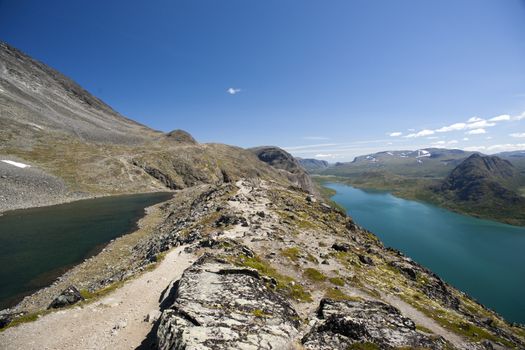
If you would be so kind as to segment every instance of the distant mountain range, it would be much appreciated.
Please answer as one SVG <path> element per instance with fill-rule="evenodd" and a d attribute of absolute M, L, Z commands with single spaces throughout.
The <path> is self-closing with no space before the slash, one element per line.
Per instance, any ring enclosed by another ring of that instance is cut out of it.
<path fill-rule="evenodd" d="M 430 202 L 465 214 L 494 219 L 512 224 L 525 225 L 525 199 L 522 195 L 525 191 L 525 151 L 506 152 L 491 156 L 486 156 L 480 153 L 451 149 L 428 148 L 412 151 L 386 151 L 357 157 L 351 162 L 331 164 L 323 168 L 315 167 L 306 167 L 311 174 L 336 176 L 338 180 L 359 187 L 389 190 L 402 197 Z M 301 159 L 302 164 L 315 164 L 312 160 Z"/>

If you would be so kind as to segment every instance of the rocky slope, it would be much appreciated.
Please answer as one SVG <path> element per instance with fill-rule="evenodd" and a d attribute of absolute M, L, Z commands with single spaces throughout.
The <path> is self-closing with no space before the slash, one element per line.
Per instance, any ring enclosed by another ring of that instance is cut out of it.
<path fill-rule="evenodd" d="M 15 319 L 19 313 L 30 312 L 21 319 L 32 319 L 35 312 L 46 309 L 62 291 L 74 284 L 87 300 L 62 311 L 47 313 L 36 321 L 8 328 L 0 333 L 0 341 L 6 349 L 50 347 L 56 349 L 96 347 L 102 349 L 140 348 L 179 349 L 409 349 L 522 349 L 525 345 L 525 330 L 507 323 L 502 318 L 442 281 L 436 275 L 394 250 L 384 247 L 374 235 L 358 226 L 346 215 L 309 195 L 298 187 L 253 178 L 217 185 L 201 185 L 181 190 L 167 203 L 158 205 L 141 233 L 122 237 L 110 244 L 101 255 L 87 261 L 64 276 L 52 286 L 26 299 L 16 308 L 10 311 Z M 152 293 L 142 289 L 150 283 Z M 190 266 L 180 275 L 180 266 Z M 124 283 L 124 288 L 111 291 Z"/>
<path fill-rule="evenodd" d="M 306 170 L 311 173 L 315 173 L 323 170 L 329 167 L 330 166 L 328 162 L 324 160 L 313 159 L 296 157 L 296 158 L 301 166 Z"/>
<path fill-rule="evenodd" d="M 18 50 L 4 43 L 0 44 L 0 211 L 59 203 L 94 196 L 172 190 L 205 183 L 218 184 L 235 180 L 241 177 L 257 176 L 283 181 L 292 176 L 307 185 L 308 179 L 298 173 L 301 169 L 277 170 L 260 162 L 251 152 L 235 147 L 217 144 L 199 144 L 188 132 L 177 130 L 164 134 L 141 125 L 122 116 L 74 82 L 48 66 L 29 57 Z M 27 166 L 22 168 L 1 160 L 20 163 Z"/>

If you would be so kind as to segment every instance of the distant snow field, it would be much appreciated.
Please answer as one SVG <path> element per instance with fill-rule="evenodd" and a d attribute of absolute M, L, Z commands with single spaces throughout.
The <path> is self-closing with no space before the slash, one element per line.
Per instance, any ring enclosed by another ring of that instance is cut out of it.
<path fill-rule="evenodd" d="M 22 163 L 9 160 L 1 160 L 2 162 L 21 168 L 25 168 L 30 167 L 30 165 Z"/>

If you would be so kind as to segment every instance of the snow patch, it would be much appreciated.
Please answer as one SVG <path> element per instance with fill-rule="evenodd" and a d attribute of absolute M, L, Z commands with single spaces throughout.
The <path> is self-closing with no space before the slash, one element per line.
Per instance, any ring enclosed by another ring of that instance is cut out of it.
<path fill-rule="evenodd" d="M 417 154 L 416 158 L 426 157 L 430 157 L 431 155 L 431 153 L 425 150 L 418 150 L 418 156 Z"/>
<path fill-rule="evenodd" d="M 388 155 L 393 156 L 395 155 L 391 152 L 386 152 Z"/>
<path fill-rule="evenodd" d="M 26 168 L 31 166 L 23 163 L 22 163 L 9 160 L 1 160 L 2 162 L 21 168 Z"/>
<path fill-rule="evenodd" d="M 34 123 L 28 122 L 27 124 L 38 130 L 43 130 L 43 127 L 39 125 Z"/>

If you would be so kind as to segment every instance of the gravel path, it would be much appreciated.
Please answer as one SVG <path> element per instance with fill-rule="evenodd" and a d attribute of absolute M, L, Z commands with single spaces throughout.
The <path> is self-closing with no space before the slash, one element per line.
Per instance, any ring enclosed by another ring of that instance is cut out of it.
<path fill-rule="evenodd" d="M 145 273 L 96 302 L 84 306 L 51 313 L 36 321 L 8 329 L 0 334 L 0 346 L 1 350 L 38 349 L 134 349 L 139 347 L 153 327 L 152 323 L 144 321 L 147 315 L 159 309 L 159 299 L 163 291 L 173 279 L 178 279 L 186 268 L 190 266 L 195 256 L 183 252 L 184 247 L 179 247 L 172 250 L 159 265 L 156 269 Z"/>

